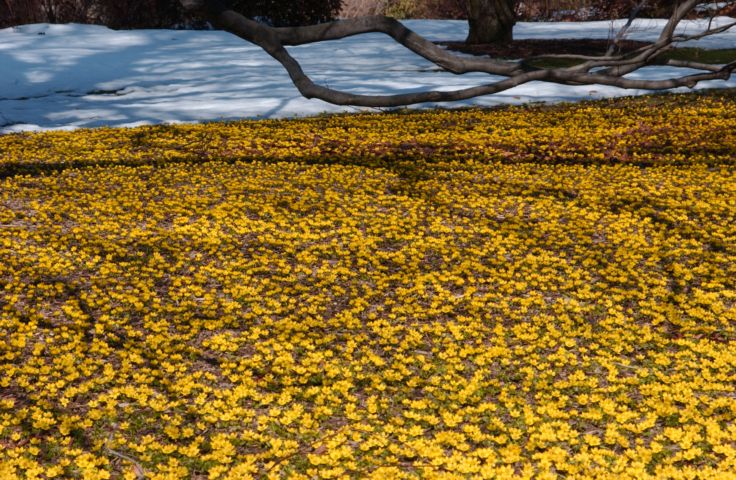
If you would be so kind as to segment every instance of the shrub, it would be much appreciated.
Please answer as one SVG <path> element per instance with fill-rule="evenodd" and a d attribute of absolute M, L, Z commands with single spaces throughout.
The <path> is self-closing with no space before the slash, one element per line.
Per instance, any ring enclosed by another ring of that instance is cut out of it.
<path fill-rule="evenodd" d="M 625 17 L 638 2 L 637 0 L 519 0 L 516 7 L 519 18 L 525 20 L 558 20 L 562 19 L 579 20 L 607 19 Z M 398 0 L 344 0 L 340 16 L 345 17 L 352 17 L 383 14 L 401 18 L 442 18 L 455 19 L 466 18 L 466 0 L 426 0 L 420 1 Z M 641 17 L 663 17 L 671 14 L 672 2 L 665 0 L 650 0 L 640 13 Z"/>
<path fill-rule="evenodd" d="M 280 26 L 305 25 L 325 22 L 334 19 L 340 11 L 342 0 L 298 0 L 287 2 L 272 0 L 236 0 L 231 2 L 235 10 L 250 18 L 260 18 L 273 25 Z"/>
<path fill-rule="evenodd" d="M 347 18 L 370 15 L 386 15 L 398 18 L 427 18 L 460 19 L 467 17 L 466 0 L 427 0 L 418 2 L 409 0 L 344 0 L 339 16 Z"/>
<path fill-rule="evenodd" d="M 125 2 L 114 0 L 5 0 L 0 2 L 0 27 L 32 23 L 93 23 L 102 24 L 115 28 L 169 28 L 188 19 L 177 0 L 129 0 Z"/>
<path fill-rule="evenodd" d="M 101 23 L 113 28 L 123 29 L 128 28 L 167 28 L 184 23 L 186 16 L 184 11 L 177 0 L 129 0 L 125 2 L 114 0 L 98 0 L 100 7 L 100 16 L 96 23 Z"/>
<path fill-rule="evenodd" d="M 191 24 L 192 19 L 187 16 L 177 0 L 130 0 L 123 2 L 116 0 L 0 0 L 0 27 L 32 23 L 95 23 L 102 24 L 115 28 L 169 28 L 176 25 Z M 333 19 L 340 10 L 342 0 L 299 0 L 288 2 L 269 0 L 235 0 L 231 2 L 234 9 L 250 17 L 260 17 L 275 25 L 293 25 L 318 23 Z"/>
<path fill-rule="evenodd" d="M 384 13 L 385 5 L 385 0 L 344 0 L 342 3 L 342 7 L 339 13 L 342 18 L 351 18 L 370 15 L 378 15 Z"/>
<path fill-rule="evenodd" d="M 0 27 L 23 24 L 44 22 L 53 23 L 67 23 L 72 22 L 85 23 L 89 21 L 90 6 L 88 1 L 66 0 L 5 0 L 0 2 Z"/>

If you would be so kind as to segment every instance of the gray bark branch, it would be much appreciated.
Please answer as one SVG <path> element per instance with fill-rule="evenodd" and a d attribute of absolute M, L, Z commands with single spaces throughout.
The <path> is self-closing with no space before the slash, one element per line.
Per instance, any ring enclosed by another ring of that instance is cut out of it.
<path fill-rule="evenodd" d="M 273 28 L 247 18 L 228 8 L 218 0 L 179 0 L 186 9 L 204 11 L 211 21 L 223 29 L 243 39 L 259 46 L 282 65 L 301 94 L 307 98 L 316 98 L 333 104 L 372 107 L 393 107 L 430 102 L 452 102 L 500 92 L 533 81 L 544 81 L 569 85 L 584 85 L 599 84 L 629 89 L 660 90 L 685 86 L 690 88 L 705 80 L 728 80 L 736 68 L 736 61 L 720 66 L 707 65 L 692 62 L 657 59 L 659 55 L 672 47 L 675 42 L 703 37 L 726 31 L 736 23 L 717 28 L 708 28 L 703 32 L 685 37 L 674 35 L 676 27 L 700 1 L 685 0 L 676 7 L 656 42 L 629 54 L 613 56 L 609 53 L 600 57 L 578 57 L 587 61 L 580 65 L 564 68 L 536 68 L 523 61 L 502 61 L 494 59 L 461 57 L 450 53 L 407 28 L 395 19 L 381 16 L 372 16 L 301 27 Z M 452 91 L 425 91 L 393 95 L 362 95 L 333 89 L 316 84 L 304 72 L 300 65 L 288 52 L 285 47 L 340 39 L 366 33 L 383 33 L 408 49 L 447 71 L 457 74 L 479 72 L 506 77 L 495 82 Z M 697 69 L 704 72 L 661 80 L 630 79 L 623 76 L 647 66 L 663 64 L 679 68 Z"/>

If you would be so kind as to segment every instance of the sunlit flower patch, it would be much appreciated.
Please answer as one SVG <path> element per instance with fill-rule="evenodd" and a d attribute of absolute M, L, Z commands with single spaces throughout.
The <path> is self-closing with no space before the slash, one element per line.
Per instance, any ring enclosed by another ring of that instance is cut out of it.
<path fill-rule="evenodd" d="M 736 101 L 726 95 L 653 97 L 568 106 L 319 117 L 299 120 L 91 130 L 0 137 L 0 478 L 160 479 L 333 478 L 736 479 Z"/>

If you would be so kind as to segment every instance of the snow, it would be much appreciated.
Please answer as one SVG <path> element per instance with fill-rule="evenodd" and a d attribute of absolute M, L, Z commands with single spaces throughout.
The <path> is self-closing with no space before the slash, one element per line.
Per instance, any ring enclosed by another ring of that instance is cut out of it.
<path fill-rule="evenodd" d="M 206 121 L 245 118 L 278 118 L 357 110 L 302 98 L 281 66 L 260 48 L 222 31 L 141 30 L 115 31 L 102 26 L 34 24 L 0 30 L 0 134 L 19 131 Z M 428 89 L 448 90 L 488 83 L 499 78 L 481 74 L 455 75 L 442 71 L 381 34 L 369 34 L 331 42 L 289 48 L 316 82 L 338 89 L 367 94 L 392 94 Z M 573 87 L 534 82 L 494 95 L 451 104 L 488 106 L 511 103 L 568 101 L 647 93 L 597 85 Z M 609 38 L 624 22 L 519 23 L 515 29 L 515 38 Z M 467 22 L 416 20 L 406 22 L 407 26 L 432 40 L 463 40 L 467 33 Z M 655 40 L 664 20 L 637 20 L 626 38 L 641 40 Z M 686 44 L 705 48 L 736 48 L 736 27 L 724 33 Z M 636 73 L 636 78 L 663 78 L 675 70 L 663 67 L 649 67 Z M 707 24 L 701 21 L 683 21 L 679 33 L 697 33 Z M 727 82 L 715 81 L 702 83 L 698 88 L 736 87 L 736 77 Z M 725 25 L 735 19 L 718 17 L 713 25 Z M 690 73 L 680 69 L 677 74 Z"/>
<path fill-rule="evenodd" d="M 720 10 L 728 6 L 734 2 L 713 2 L 699 5 L 694 8 L 698 12 L 711 12 Z"/>

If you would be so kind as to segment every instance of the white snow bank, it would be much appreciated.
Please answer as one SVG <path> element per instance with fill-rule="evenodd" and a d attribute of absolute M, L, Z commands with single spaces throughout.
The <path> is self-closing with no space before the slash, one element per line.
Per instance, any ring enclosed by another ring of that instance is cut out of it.
<path fill-rule="evenodd" d="M 115 31 L 100 26 L 36 24 L 0 30 L 0 133 L 28 130 L 67 129 L 108 125 L 119 126 L 244 118 L 301 116 L 325 112 L 356 111 L 351 107 L 341 107 L 301 97 L 280 65 L 259 48 L 222 31 L 131 30 Z M 315 81 L 334 88 L 369 94 L 390 94 L 429 89 L 457 89 L 495 80 L 485 74 L 456 75 L 436 71 L 433 65 L 380 34 L 368 34 L 337 41 L 289 48 Z M 451 105 L 491 105 L 537 101 L 551 102 L 645 93 L 601 86 L 571 87 L 534 82 L 501 93 Z M 609 38 L 624 21 L 604 22 L 519 23 L 515 30 L 516 38 Z M 463 40 L 467 34 L 467 22 L 414 20 L 405 22 L 409 27 L 433 40 Z M 638 20 L 627 37 L 639 40 L 655 40 L 664 20 Z M 736 28 L 691 44 L 704 48 L 736 48 Z M 675 71 L 664 67 L 650 67 L 637 72 L 637 77 L 660 78 Z M 680 33 L 695 33 L 707 25 L 702 21 L 682 22 Z M 705 82 L 699 88 L 736 86 L 736 78 L 726 82 Z M 724 25 L 734 19 L 722 17 L 715 19 L 715 25 Z"/>

